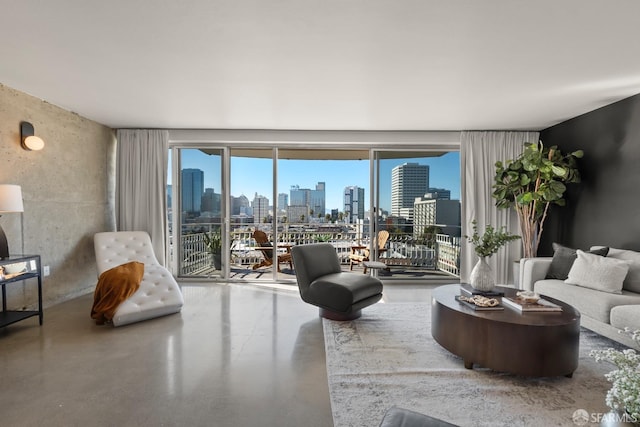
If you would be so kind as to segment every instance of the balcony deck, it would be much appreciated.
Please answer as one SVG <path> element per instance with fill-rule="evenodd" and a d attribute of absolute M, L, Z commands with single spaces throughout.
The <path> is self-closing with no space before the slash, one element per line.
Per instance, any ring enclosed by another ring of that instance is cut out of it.
<path fill-rule="evenodd" d="M 452 282 L 458 281 L 459 251 L 459 238 L 453 238 L 447 235 L 437 235 L 430 246 L 414 239 L 409 235 L 395 235 L 391 234 L 386 250 L 379 260 L 387 264 L 390 269 L 376 272 L 380 278 L 387 280 L 422 280 Z M 295 272 L 285 263 L 280 264 L 281 270 L 275 278 L 271 267 L 252 268 L 264 259 L 262 252 L 256 247 L 256 243 L 252 240 L 250 231 L 235 231 L 231 234 L 230 267 L 229 277 L 225 280 L 236 281 L 270 281 L 295 283 Z M 223 279 L 221 271 L 212 267 L 213 257 L 206 250 L 203 239 L 203 233 L 195 233 L 188 235 L 184 235 L 181 242 L 181 251 L 183 259 L 178 277 L 182 279 L 210 279 L 214 280 Z M 368 245 L 368 238 L 358 239 L 350 233 L 337 233 L 297 232 L 295 233 L 281 233 L 282 241 L 278 243 L 278 253 L 289 251 L 291 246 L 319 241 L 320 236 L 329 241 L 335 248 L 341 263 L 343 271 L 349 271 L 349 257 L 353 245 Z M 363 266 L 354 266 L 353 272 L 363 272 Z"/>
<path fill-rule="evenodd" d="M 460 277 L 449 273 L 435 270 L 427 270 L 423 268 L 415 268 L 411 266 L 391 266 L 388 271 L 384 270 L 377 271 L 379 279 L 392 281 L 397 280 L 412 280 L 419 279 L 427 281 L 458 282 Z M 229 281 L 273 281 L 273 274 L 271 268 L 262 268 L 255 270 L 248 266 L 233 265 L 230 270 Z M 208 278 L 213 279 L 221 277 L 220 271 L 216 270 L 212 267 L 207 267 L 183 277 L 182 278 L 204 279 Z M 292 282 L 293 285 L 296 281 L 295 272 L 283 264 L 281 267 L 281 272 L 278 272 L 276 281 L 281 282 Z M 364 274 L 362 267 L 355 266 L 351 272 Z M 349 265 L 342 265 L 342 271 L 346 272 L 350 271 Z"/>

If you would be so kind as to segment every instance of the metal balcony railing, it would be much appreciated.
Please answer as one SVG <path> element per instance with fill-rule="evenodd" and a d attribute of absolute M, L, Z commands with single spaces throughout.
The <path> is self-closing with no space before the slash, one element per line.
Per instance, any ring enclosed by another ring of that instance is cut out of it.
<path fill-rule="evenodd" d="M 415 239 L 410 234 L 399 234 L 391 233 L 387 245 L 387 250 L 381 254 L 379 259 L 391 266 L 396 265 L 443 272 L 459 277 L 460 238 L 442 234 L 438 234 L 430 245 Z M 283 231 L 278 233 L 280 245 L 297 245 L 318 242 L 329 242 L 335 247 L 342 264 L 348 264 L 352 245 L 369 245 L 369 237 L 358 239 L 355 231 L 328 232 L 324 231 Z M 212 267 L 212 256 L 207 250 L 204 238 L 204 232 L 194 232 L 189 234 L 183 233 L 181 243 L 183 257 L 180 270 L 180 276 L 199 275 Z M 230 236 L 230 254 L 232 266 L 249 269 L 263 259 L 262 253 L 257 249 L 250 230 L 233 230 Z M 209 229 L 220 228 L 215 225 L 209 225 Z M 286 251 L 282 247 L 279 251 Z M 197 225 L 202 229 L 202 224 Z"/>

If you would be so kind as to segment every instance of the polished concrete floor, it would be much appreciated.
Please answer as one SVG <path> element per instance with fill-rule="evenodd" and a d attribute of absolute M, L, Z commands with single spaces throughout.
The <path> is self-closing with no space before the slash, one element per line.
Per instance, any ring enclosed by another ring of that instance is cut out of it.
<path fill-rule="evenodd" d="M 316 308 L 301 302 L 296 288 L 285 286 L 275 288 L 245 284 L 183 285 L 185 304 L 182 313 L 118 328 L 95 325 L 89 316 L 93 296 L 87 295 L 46 309 L 43 327 L 34 318 L 0 329 L 0 426 L 6 426 L 291 426 L 333 426 L 326 373 L 322 323 Z M 393 285 L 385 285 L 384 302 L 424 301 L 431 285 Z"/>

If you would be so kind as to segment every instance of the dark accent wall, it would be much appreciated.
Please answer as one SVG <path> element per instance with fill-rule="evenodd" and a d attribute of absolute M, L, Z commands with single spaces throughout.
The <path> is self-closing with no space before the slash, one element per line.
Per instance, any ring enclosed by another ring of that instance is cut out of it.
<path fill-rule="evenodd" d="M 546 147 L 556 145 L 564 152 L 582 149 L 586 155 L 578 162 L 583 182 L 579 184 L 570 184 L 567 194 L 568 205 L 564 207 L 554 206 L 546 223 L 538 255 L 552 255 L 551 243 L 555 241 L 571 247 L 584 249 L 594 245 L 606 245 L 612 247 L 640 250 L 640 95 L 636 95 L 561 123 L 542 131 L 540 137 Z"/>

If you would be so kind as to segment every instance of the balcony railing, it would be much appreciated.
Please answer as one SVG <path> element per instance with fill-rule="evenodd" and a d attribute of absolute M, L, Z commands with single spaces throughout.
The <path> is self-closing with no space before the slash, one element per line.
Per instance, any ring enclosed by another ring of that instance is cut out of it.
<path fill-rule="evenodd" d="M 409 268 L 413 268 L 444 272 L 459 277 L 460 238 L 442 234 L 437 234 L 431 245 L 418 241 L 408 234 L 397 234 L 391 233 L 387 245 L 387 250 L 378 258 L 389 265 L 405 266 Z M 342 264 L 349 264 L 349 255 L 353 245 L 369 246 L 369 238 L 358 239 L 355 231 L 328 232 L 324 231 L 283 231 L 278 233 L 280 245 L 298 245 L 323 241 L 331 243 L 335 247 Z M 212 255 L 208 252 L 205 244 L 203 231 L 190 234 L 183 233 L 181 243 L 183 258 L 180 270 L 180 276 L 199 276 L 205 271 L 210 271 L 212 266 Z M 263 259 L 262 253 L 256 249 L 256 243 L 252 237 L 252 231 L 246 230 L 233 230 L 230 236 L 231 243 L 230 248 L 231 264 L 236 267 L 249 269 Z M 279 251 L 287 250 L 283 248 Z"/>

